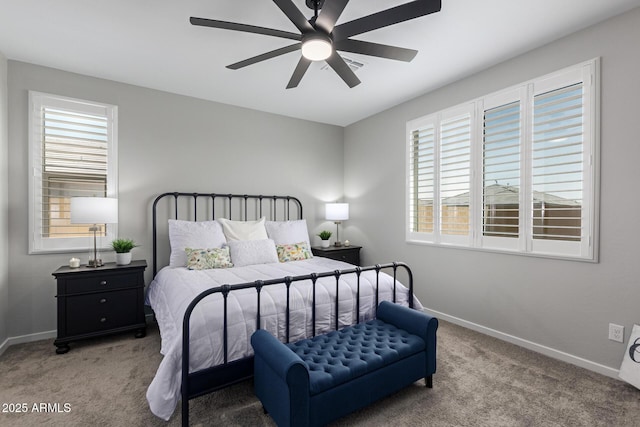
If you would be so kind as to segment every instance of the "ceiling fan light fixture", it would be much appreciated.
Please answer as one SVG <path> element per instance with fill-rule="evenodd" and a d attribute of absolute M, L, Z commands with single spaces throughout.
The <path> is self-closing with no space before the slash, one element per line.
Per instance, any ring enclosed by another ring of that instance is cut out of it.
<path fill-rule="evenodd" d="M 318 61 L 325 60 L 330 57 L 333 51 L 331 38 L 320 33 L 313 33 L 303 38 L 301 50 L 304 57 L 312 61 Z"/>

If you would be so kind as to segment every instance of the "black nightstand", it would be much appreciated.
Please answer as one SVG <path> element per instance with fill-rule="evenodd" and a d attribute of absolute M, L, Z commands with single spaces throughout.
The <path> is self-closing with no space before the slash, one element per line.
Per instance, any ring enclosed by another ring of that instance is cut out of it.
<path fill-rule="evenodd" d="M 57 310 L 58 314 L 57 327 L 57 338 L 54 342 L 58 354 L 69 352 L 69 342 L 120 332 L 135 330 L 137 339 L 146 336 L 146 326 L 144 310 L 144 274 L 147 264 L 145 260 L 136 260 L 127 265 L 119 265 L 108 263 L 101 267 L 94 268 L 83 266 L 76 268 L 62 266 L 52 274 L 57 280 Z"/>
<path fill-rule="evenodd" d="M 345 262 L 359 266 L 360 264 L 360 252 L 361 246 L 355 246 L 352 245 L 348 246 L 339 246 L 341 247 L 331 246 L 327 248 L 317 247 L 311 247 L 314 256 L 325 257 Z"/>

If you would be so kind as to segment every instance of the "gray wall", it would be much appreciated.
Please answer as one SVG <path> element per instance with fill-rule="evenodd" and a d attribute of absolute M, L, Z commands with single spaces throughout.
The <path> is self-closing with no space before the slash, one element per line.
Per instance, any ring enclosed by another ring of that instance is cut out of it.
<path fill-rule="evenodd" d="M 345 129 L 345 195 L 351 203 L 352 211 L 345 234 L 365 246 L 364 259 L 366 263 L 402 260 L 413 266 L 420 300 L 429 308 L 448 315 L 450 319 L 560 357 L 565 353 L 588 361 L 586 365 L 604 372 L 619 368 L 626 347 L 607 339 L 609 322 L 624 325 L 627 340 L 632 325 L 640 322 L 640 271 L 639 252 L 640 223 L 634 216 L 640 209 L 637 185 L 640 180 L 640 125 L 638 103 L 640 99 L 640 51 L 637 44 L 640 39 L 640 8 L 557 41 L 349 126 Z M 405 125 L 407 121 L 598 56 L 602 57 L 601 148 L 601 181 L 600 262 L 596 264 L 407 244 L 404 240 L 405 190 Z"/>
<path fill-rule="evenodd" d="M 14 337 L 56 329 L 55 281 L 50 274 L 58 267 L 67 263 L 72 254 L 28 255 L 27 188 L 28 141 L 27 122 L 28 89 L 112 104 L 119 106 L 119 235 L 133 238 L 143 246 L 134 250 L 134 258 L 144 258 L 151 262 L 151 203 L 157 194 L 168 191 L 231 192 L 238 193 L 287 194 L 299 197 L 303 202 L 311 234 L 321 225 L 323 202 L 341 197 L 343 190 L 343 128 L 290 118 L 206 101 L 74 74 L 10 60 L 8 64 L 9 108 L 9 224 L 9 243 L 10 247 L 8 336 Z M 88 253 L 80 253 L 80 258 L 86 262 Z M 147 284 L 152 276 L 149 267 L 146 276 Z"/>
<path fill-rule="evenodd" d="M 8 307 L 8 225 L 7 221 L 8 215 L 8 131 L 7 92 L 7 60 L 0 52 L 0 353 L 2 352 L 3 344 L 8 337 L 7 329 Z"/>

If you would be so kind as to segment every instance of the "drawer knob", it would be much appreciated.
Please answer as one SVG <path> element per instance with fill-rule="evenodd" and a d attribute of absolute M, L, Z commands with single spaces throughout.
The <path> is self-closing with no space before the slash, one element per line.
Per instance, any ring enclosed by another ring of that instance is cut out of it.
<path fill-rule="evenodd" d="M 105 323 L 107 320 L 107 318 L 106 317 L 102 317 L 100 320 L 101 323 Z"/>
<path fill-rule="evenodd" d="M 101 304 L 103 304 L 107 302 L 107 299 L 105 298 L 101 298 L 100 301 Z"/>
<path fill-rule="evenodd" d="M 100 285 L 107 285 L 107 281 L 106 280 L 102 280 L 101 282 L 100 280 Z"/>

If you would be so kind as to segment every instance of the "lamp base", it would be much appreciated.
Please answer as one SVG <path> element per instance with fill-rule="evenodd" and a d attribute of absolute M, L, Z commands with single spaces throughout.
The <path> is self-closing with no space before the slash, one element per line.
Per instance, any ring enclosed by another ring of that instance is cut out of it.
<path fill-rule="evenodd" d="M 338 241 L 337 240 L 334 244 L 335 247 L 339 247 L 343 246 L 342 242 Z"/>
<path fill-rule="evenodd" d="M 104 265 L 103 261 L 101 259 L 97 259 L 95 260 L 89 260 L 87 264 L 87 267 L 94 268 L 100 267 Z"/>
<path fill-rule="evenodd" d="M 93 243 L 94 245 L 92 254 L 94 259 L 90 259 L 87 264 L 87 267 L 95 268 L 100 267 L 104 265 L 99 255 L 100 255 L 97 249 L 97 234 L 100 230 L 100 225 L 95 224 L 88 230 L 93 231 Z"/>

